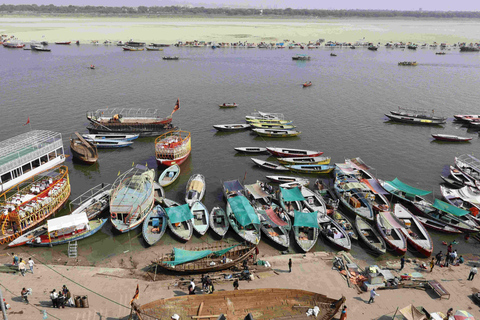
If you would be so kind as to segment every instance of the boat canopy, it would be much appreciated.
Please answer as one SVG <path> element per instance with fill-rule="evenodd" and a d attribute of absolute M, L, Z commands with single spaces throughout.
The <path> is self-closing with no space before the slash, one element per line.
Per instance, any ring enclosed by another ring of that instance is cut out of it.
<path fill-rule="evenodd" d="M 352 164 L 340 163 L 336 163 L 335 166 L 342 172 L 340 173 L 347 174 L 354 174 L 358 173 L 358 169 L 355 168 L 350 165 Z"/>
<path fill-rule="evenodd" d="M 167 213 L 169 219 L 172 224 L 178 223 L 190 220 L 194 218 L 192 213 L 188 205 L 189 204 L 183 204 L 185 205 L 171 207 L 165 209 Z"/>
<path fill-rule="evenodd" d="M 386 211 L 379 213 L 383 216 L 384 220 L 384 227 L 388 228 L 389 225 L 391 227 L 389 228 L 400 229 L 404 228 L 404 226 L 403 226 L 396 221 L 398 220 L 395 219 L 390 211 Z M 396 206 L 395 208 L 397 208 Z"/>
<path fill-rule="evenodd" d="M 366 184 L 359 182 L 348 182 L 339 186 L 344 190 L 351 190 L 366 191 L 364 192 L 370 191 L 370 190 Z"/>
<path fill-rule="evenodd" d="M 265 211 L 271 221 L 272 222 L 278 226 L 284 226 L 288 225 L 288 223 L 280 218 L 273 210 L 274 209 L 270 208 Z"/>
<path fill-rule="evenodd" d="M 266 193 L 262 190 L 260 185 L 258 184 L 252 184 L 250 185 L 246 185 L 245 188 L 247 190 L 252 194 L 255 199 L 258 199 L 272 197 L 272 195 Z"/>
<path fill-rule="evenodd" d="M 474 170 L 478 172 L 480 172 L 480 160 L 469 154 L 465 154 L 458 156 L 456 159 L 471 167 Z"/>
<path fill-rule="evenodd" d="M 397 178 L 396 178 L 392 181 L 386 181 L 390 186 L 406 193 L 407 194 L 420 196 L 424 196 L 429 194 L 432 192 L 413 187 L 406 184 L 402 182 Z"/>
<path fill-rule="evenodd" d="M 408 320 L 427 320 L 427 317 L 421 312 L 411 304 L 399 310 L 400 313 Z"/>
<path fill-rule="evenodd" d="M 240 191 L 244 189 L 240 182 L 237 180 L 232 180 L 230 181 L 226 181 L 223 183 L 224 187 L 225 188 L 227 192 L 232 191 Z"/>
<path fill-rule="evenodd" d="M 288 202 L 293 201 L 304 201 L 305 199 L 302 194 L 300 189 L 297 187 L 293 187 L 295 188 L 288 189 L 281 187 L 280 188 L 282 194 L 283 200 Z"/>
<path fill-rule="evenodd" d="M 73 215 L 67 215 L 57 218 L 47 220 L 47 224 L 48 232 L 49 233 L 61 230 L 72 229 L 72 231 L 79 229 L 84 229 L 85 227 L 89 228 L 89 221 L 85 212 Z"/>
<path fill-rule="evenodd" d="M 438 199 L 435 199 L 433 206 L 433 207 L 437 209 L 454 215 L 458 217 L 464 216 L 465 215 L 469 213 L 469 211 L 465 210 L 459 208 L 442 201 Z"/>
<path fill-rule="evenodd" d="M 299 227 L 306 227 L 319 228 L 318 222 L 317 219 L 318 213 L 317 211 L 311 212 L 299 212 L 295 210 L 294 211 L 294 218 L 295 216 L 294 222 L 294 226 Z"/>
<path fill-rule="evenodd" d="M 386 195 L 390 193 L 384 189 L 376 179 L 365 179 L 361 181 L 366 184 L 367 184 L 374 193 L 379 194 Z"/>
<path fill-rule="evenodd" d="M 237 221 L 244 227 L 250 224 L 261 224 L 258 216 L 249 202 L 246 197 L 240 195 L 235 197 L 227 199 L 229 203 Z"/>
<path fill-rule="evenodd" d="M 373 169 L 367 165 L 366 164 L 360 157 L 356 157 L 358 158 L 354 158 L 346 160 L 347 161 L 352 164 L 354 164 L 352 165 L 358 169 L 362 169 L 365 170 Z"/>
<path fill-rule="evenodd" d="M 208 256 L 212 254 L 218 257 L 223 255 L 227 252 L 236 247 L 237 245 L 220 250 L 216 251 L 209 250 L 191 251 L 178 248 L 174 248 L 174 261 L 163 261 L 163 263 L 168 264 L 174 266 L 185 263 L 201 259 Z"/>

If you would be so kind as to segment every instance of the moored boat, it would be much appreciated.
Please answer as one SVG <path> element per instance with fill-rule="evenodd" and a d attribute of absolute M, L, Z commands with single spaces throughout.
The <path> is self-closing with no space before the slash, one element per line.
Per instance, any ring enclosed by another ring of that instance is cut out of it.
<path fill-rule="evenodd" d="M 43 45 L 38 43 L 37 43 L 30 44 L 30 46 L 32 51 L 45 52 L 51 52 L 51 49 L 47 48 Z"/>
<path fill-rule="evenodd" d="M 58 41 L 54 43 L 57 45 L 70 45 L 71 43 L 71 41 Z"/>
<path fill-rule="evenodd" d="M 472 138 L 466 137 L 462 137 L 454 135 L 442 134 L 431 134 L 434 139 L 442 141 L 453 142 L 467 142 L 471 140 L 472 140 Z"/>
<path fill-rule="evenodd" d="M 245 196 L 236 194 L 227 199 L 226 213 L 229 220 L 230 227 L 245 241 L 257 246 L 261 239 L 260 226 L 260 220 L 257 214 Z"/>
<path fill-rule="evenodd" d="M 209 227 L 209 213 L 206 207 L 202 202 L 198 201 L 195 201 L 190 207 L 191 212 L 193 216 L 192 223 L 193 229 L 201 236 L 203 236 L 207 231 Z"/>
<path fill-rule="evenodd" d="M 75 132 L 75 136 L 72 135 L 70 139 L 70 148 L 74 159 L 88 164 L 92 164 L 98 161 L 98 153 L 96 144 L 92 141 L 87 140 L 82 137 L 78 132 Z"/>
<path fill-rule="evenodd" d="M 129 141 L 113 139 L 96 139 L 94 140 L 89 140 L 89 142 L 93 142 L 95 144 L 96 148 L 103 148 L 101 149 L 108 148 L 121 148 L 131 146 L 133 143 L 133 141 Z"/>
<path fill-rule="evenodd" d="M 163 171 L 159 177 L 158 182 L 160 186 L 165 187 L 170 185 L 177 180 L 180 175 L 180 168 L 177 164 L 173 164 L 173 165 L 168 167 Z"/>
<path fill-rule="evenodd" d="M 146 49 L 148 51 L 163 51 L 163 49 L 159 47 L 151 46 L 147 46 Z"/>
<path fill-rule="evenodd" d="M 214 128 L 219 131 L 226 132 L 239 131 L 248 129 L 251 127 L 250 124 L 222 124 L 220 125 L 213 125 Z"/>
<path fill-rule="evenodd" d="M 477 180 L 469 176 L 462 171 L 455 167 L 450 165 L 449 167 L 449 171 L 450 175 L 454 180 L 463 185 L 467 186 L 476 187 L 480 186 L 480 181 Z M 467 168 L 466 171 L 468 171 Z"/>
<path fill-rule="evenodd" d="M 294 214 L 298 211 L 298 212 L 302 211 L 305 199 L 302 194 L 299 187 L 295 186 L 289 187 L 279 187 L 279 191 L 277 197 L 278 202 L 279 202 L 282 209 L 292 218 L 294 218 Z"/>
<path fill-rule="evenodd" d="M 179 60 L 179 57 L 177 56 L 165 56 L 161 59 L 166 60 Z"/>
<path fill-rule="evenodd" d="M 285 165 L 285 167 L 292 171 L 296 172 L 305 173 L 311 173 L 324 174 L 329 173 L 335 169 L 335 166 L 331 165 L 326 165 L 306 164 L 301 164 L 297 165 Z"/>
<path fill-rule="evenodd" d="M 307 186 L 309 185 L 310 181 L 307 179 L 297 177 L 285 176 L 273 175 L 275 176 L 269 175 L 271 176 L 266 176 L 266 178 L 273 182 L 278 183 L 284 183 L 297 182 L 302 185 Z"/>
<path fill-rule="evenodd" d="M 143 222 L 142 229 L 142 234 L 144 239 L 148 245 L 152 246 L 160 240 L 164 234 L 166 230 L 167 224 L 166 211 L 159 205 L 155 205 L 152 209 L 147 215 Z"/>
<path fill-rule="evenodd" d="M 234 108 L 238 106 L 238 104 L 234 103 L 224 103 L 218 106 L 221 108 Z"/>
<path fill-rule="evenodd" d="M 294 130 L 273 129 L 252 129 L 252 131 L 256 133 L 258 135 L 264 137 L 278 138 L 293 137 L 297 136 L 302 132 Z"/>
<path fill-rule="evenodd" d="M 313 157 L 320 156 L 324 153 L 320 151 L 305 150 L 303 149 L 283 148 L 267 147 L 266 146 L 267 151 L 274 156 L 277 157 L 283 158 L 288 157 Z"/>
<path fill-rule="evenodd" d="M 362 218 L 358 214 L 355 218 L 354 225 L 357 231 L 359 237 L 368 247 L 371 250 L 377 254 L 381 255 L 386 253 L 386 245 L 384 240 L 373 227 Z"/>
<path fill-rule="evenodd" d="M 190 206 L 192 206 L 194 202 L 200 201 L 202 200 L 205 193 L 206 187 L 205 177 L 201 174 L 193 174 L 189 179 L 186 185 L 185 200 L 186 203 Z"/>
<path fill-rule="evenodd" d="M 225 212 L 222 208 L 218 207 L 215 207 L 211 210 L 209 218 L 210 228 L 213 232 L 222 238 L 224 237 L 228 230 L 229 226 L 228 218 L 227 217 Z"/>
<path fill-rule="evenodd" d="M 351 240 L 345 229 L 341 226 L 332 218 L 325 213 L 324 214 L 318 213 L 317 218 L 318 223 L 323 237 L 335 246 L 341 250 L 347 251 L 351 250 Z"/>
<path fill-rule="evenodd" d="M 155 173 L 153 169 L 149 169 L 141 165 L 137 165 L 119 176 L 115 181 L 112 187 L 112 191 L 110 199 L 110 219 L 114 228 L 123 233 L 131 230 L 139 226 L 153 207 L 154 203 L 154 181 Z"/>
<path fill-rule="evenodd" d="M 317 219 L 318 212 L 311 212 L 306 209 L 303 210 L 294 212 L 295 220 L 294 218 L 293 231 L 295 240 L 300 249 L 304 252 L 309 252 L 317 242 L 320 229 Z"/>
<path fill-rule="evenodd" d="M 82 134 L 82 135 L 85 139 L 94 140 L 96 141 L 102 139 L 114 140 L 118 140 L 131 141 L 137 139 L 139 136 L 139 134 L 127 134 L 115 133 L 111 133 L 109 134 Z"/>
<path fill-rule="evenodd" d="M 404 255 L 407 250 L 407 243 L 406 239 L 404 235 L 401 231 L 402 226 L 393 218 L 392 214 L 389 210 L 377 212 L 375 221 L 376 223 L 377 230 L 385 242 L 396 254 L 400 255 Z"/>
<path fill-rule="evenodd" d="M 304 199 L 302 203 L 304 208 L 308 208 L 311 212 L 316 211 L 322 216 L 327 213 L 326 203 L 325 202 L 321 195 L 315 192 L 314 192 L 306 187 L 302 186 L 300 189 L 301 193 L 305 200 Z"/>
<path fill-rule="evenodd" d="M 175 131 L 170 131 L 156 138 L 155 143 L 156 158 L 158 166 L 170 166 L 174 164 L 180 165 L 187 159 L 190 154 L 191 150 L 191 136 L 190 132 L 177 130 L 173 130 Z"/>
<path fill-rule="evenodd" d="M 315 157 L 299 157 L 281 158 L 277 158 L 277 159 L 281 164 L 294 165 L 308 164 L 315 165 L 327 165 L 330 163 L 331 159 L 330 157 L 317 156 Z"/>
<path fill-rule="evenodd" d="M 441 125 L 446 123 L 446 120 L 429 119 L 405 116 L 390 114 L 385 114 L 391 121 L 405 123 L 413 124 L 426 125 Z"/>
<path fill-rule="evenodd" d="M 275 129 L 290 130 L 295 128 L 296 126 L 290 124 L 286 125 L 276 124 L 265 123 L 261 122 L 262 123 L 252 123 L 250 124 L 252 128 L 269 129 Z"/>
<path fill-rule="evenodd" d="M 251 159 L 254 163 L 260 167 L 271 170 L 280 171 L 288 171 L 288 168 L 285 167 L 279 164 L 258 159 L 252 158 Z"/>
<path fill-rule="evenodd" d="M 192 222 L 193 216 L 188 205 L 186 204 L 182 205 L 172 200 L 168 199 L 164 199 L 163 202 L 167 208 L 165 210 L 167 214 L 167 223 L 169 228 L 174 235 L 183 242 L 187 242 L 192 237 L 193 233 L 193 227 Z"/>
<path fill-rule="evenodd" d="M 130 46 L 126 45 L 128 46 L 124 46 L 121 48 L 125 51 L 142 51 L 146 48 L 144 47 L 136 47 Z"/>
<path fill-rule="evenodd" d="M 468 154 L 464 154 L 457 157 L 455 157 L 455 165 L 463 174 L 469 178 L 474 182 L 480 181 L 480 160 L 473 156 L 473 155 Z"/>
<path fill-rule="evenodd" d="M 436 231 L 439 232 L 454 234 L 458 234 L 462 233 L 461 231 L 437 220 L 429 219 L 424 217 L 418 216 L 415 217 L 426 227 Z"/>
<path fill-rule="evenodd" d="M 472 121 L 476 121 L 480 120 L 480 115 L 462 115 L 456 114 L 458 115 L 454 115 L 454 117 L 456 121 L 468 123 Z"/>
<path fill-rule="evenodd" d="M 250 153 L 266 153 L 267 151 L 267 149 L 262 147 L 236 147 L 234 148 L 237 152 Z"/>
<path fill-rule="evenodd" d="M 246 116 L 246 122 L 252 124 L 262 124 L 281 125 L 289 125 L 293 123 L 293 121 L 292 120 L 274 119 L 260 118 L 262 119 L 247 118 Z"/>
<path fill-rule="evenodd" d="M 26 245 L 29 241 L 47 233 L 48 229 L 46 224 L 45 224 L 38 227 L 23 234 L 9 243 L 7 247 L 14 247 L 24 245 Z"/>
<path fill-rule="evenodd" d="M 310 60 L 310 56 L 309 56 L 305 54 L 297 54 L 291 58 L 293 59 L 291 60 L 298 60 L 303 61 Z"/>
<path fill-rule="evenodd" d="M 67 166 L 62 165 L 54 168 L 37 174 L 31 178 L 27 179 L 5 191 L 0 197 L 0 244 L 5 244 L 10 242 L 29 230 L 39 225 L 61 209 L 67 200 L 70 194 L 70 184 Z"/>
<path fill-rule="evenodd" d="M 281 113 L 270 113 L 257 111 L 252 113 L 251 114 L 251 115 L 244 116 L 247 122 L 256 120 L 260 121 L 267 120 L 284 120 L 284 115 Z"/>
<path fill-rule="evenodd" d="M 106 185 L 102 183 L 90 189 L 75 199 L 70 202 L 69 206 L 72 214 L 86 213 L 88 219 L 91 220 L 97 218 L 102 212 L 106 210 L 109 205 L 109 201 L 112 190 L 112 184 L 106 184 Z M 75 210 L 72 211 L 72 207 L 76 207 Z"/>
<path fill-rule="evenodd" d="M 477 188 L 473 188 L 468 186 L 464 186 L 460 188 L 456 189 L 450 188 L 442 184 L 440 186 L 440 190 L 443 197 L 448 203 L 459 208 L 466 210 L 470 213 L 468 216 L 471 220 L 473 220 L 480 225 L 480 218 L 479 214 L 480 210 L 480 192 Z"/>

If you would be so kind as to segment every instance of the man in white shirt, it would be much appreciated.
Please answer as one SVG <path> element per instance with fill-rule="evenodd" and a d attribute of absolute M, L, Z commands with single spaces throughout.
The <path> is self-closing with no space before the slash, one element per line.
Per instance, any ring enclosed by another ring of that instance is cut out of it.
<path fill-rule="evenodd" d="M 33 275 L 34 271 L 33 273 L 33 267 L 35 264 L 33 260 L 31 259 L 33 258 L 29 258 L 28 264 L 31 271 Z"/>
<path fill-rule="evenodd" d="M 474 277 L 477 273 L 478 272 L 477 270 L 477 266 L 475 265 L 471 268 L 470 273 L 467 280 L 469 280 L 473 281 Z"/>

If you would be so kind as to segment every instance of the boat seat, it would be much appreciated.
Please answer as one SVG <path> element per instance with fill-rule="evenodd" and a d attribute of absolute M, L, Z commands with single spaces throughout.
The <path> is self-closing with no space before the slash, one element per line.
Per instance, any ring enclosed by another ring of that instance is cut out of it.
<path fill-rule="evenodd" d="M 156 228 L 157 227 L 159 226 L 159 219 L 157 218 L 153 218 L 152 221 L 152 227 Z"/>
<path fill-rule="evenodd" d="M 217 217 L 216 220 L 217 223 L 220 224 L 221 224 L 223 219 L 221 217 Z"/>

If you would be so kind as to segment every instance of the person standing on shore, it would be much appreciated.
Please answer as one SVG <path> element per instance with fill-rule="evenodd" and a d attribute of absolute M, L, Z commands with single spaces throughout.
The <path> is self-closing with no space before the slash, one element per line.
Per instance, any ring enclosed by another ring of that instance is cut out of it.
<path fill-rule="evenodd" d="M 453 317 L 453 308 L 449 308 L 446 315 L 443 319 L 444 320 L 450 320 L 451 317 Z"/>
<path fill-rule="evenodd" d="M 233 283 L 234 290 L 239 290 L 239 286 L 238 279 L 235 279 Z"/>
<path fill-rule="evenodd" d="M 432 259 L 430 263 L 430 272 L 432 272 L 435 265 L 435 262 L 433 256 Z"/>
<path fill-rule="evenodd" d="M 347 306 L 344 306 L 343 311 L 342 309 L 340 320 L 346 320 L 347 318 Z"/>
<path fill-rule="evenodd" d="M 442 255 L 443 257 L 442 251 L 441 251 L 435 256 L 436 258 L 436 265 L 440 265 L 441 263 Z"/>
<path fill-rule="evenodd" d="M 13 257 L 13 264 L 14 266 L 18 266 L 19 262 L 19 257 L 14 253 L 12 253 Z"/>
<path fill-rule="evenodd" d="M 400 260 L 401 266 L 399 270 L 400 271 L 404 268 L 405 262 L 405 258 L 403 255 Z"/>
<path fill-rule="evenodd" d="M 290 274 L 292 270 L 292 260 L 290 257 L 288 264 Z"/>
<path fill-rule="evenodd" d="M 50 295 L 51 300 L 52 302 L 53 308 L 57 308 L 58 306 L 58 295 L 55 289 L 53 289 Z"/>
<path fill-rule="evenodd" d="M 31 259 L 33 258 L 29 258 L 28 265 L 29 263 L 29 267 L 32 274 L 34 273 L 33 270 L 33 268 L 35 264 L 33 260 Z"/>
<path fill-rule="evenodd" d="M 380 295 L 376 293 L 375 288 L 371 288 L 373 289 L 370 292 L 370 298 L 368 302 L 368 304 L 373 303 L 374 303 L 374 300 L 375 296 L 379 296 Z"/>
<path fill-rule="evenodd" d="M 21 273 L 22 276 L 25 276 L 26 268 L 25 261 L 24 263 L 23 258 L 18 265 L 18 268 Z"/>
<path fill-rule="evenodd" d="M 21 292 L 21 295 L 23 299 L 26 303 L 27 304 L 29 304 L 28 297 L 29 292 L 28 291 L 26 288 L 23 288 Z"/>
<path fill-rule="evenodd" d="M 467 280 L 473 281 L 474 277 L 477 273 L 478 272 L 477 267 L 476 265 L 475 265 L 471 268 L 470 273 Z"/>

